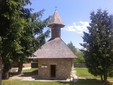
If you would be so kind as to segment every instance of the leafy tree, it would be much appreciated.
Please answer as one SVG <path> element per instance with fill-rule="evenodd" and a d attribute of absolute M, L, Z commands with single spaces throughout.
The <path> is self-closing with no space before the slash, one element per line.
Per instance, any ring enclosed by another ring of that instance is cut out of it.
<path fill-rule="evenodd" d="M 22 6 L 26 5 L 24 4 L 28 2 L 28 0 L 23 1 L 21 0 L 16 1 L 14 0 L 0 0 L 0 31 L 1 43 L 1 47 L 0 52 L 2 59 L 4 67 L 3 68 L 3 78 L 8 78 L 8 74 L 10 67 L 11 69 L 11 63 L 14 61 L 12 60 L 15 55 L 15 53 L 20 53 L 21 46 L 20 45 L 20 40 L 19 42 L 20 37 L 22 37 L 21 33 L 25 32 L 23 30 L 25 23 L 26 25 L 26 20 L 19 15 L 23 15 L 22 11 L 21 13 Z"/>
<path fill-rule="evenodd" d="M 74 63 L 84 63 L 84 59 L 83 54 L 80 50 L 75 47 L 72 42 L 68 43 L 67 45 L 70 49 L 77 57 L 74 61 Z"/>
<path fill-rule="evenodd" d="M 41 11 L 31 14 L 30 15 L 28 19 L 28 23 L 26 27 L 25 28 L 25 33 L 24 33 L 22 38 L 20 38 L 21 45 L 23 49 L 22 50 L 23 54 L 22 52 L 21 55 L 18 55 L 17 53 L 18 58 L 17 56 L 18 59 L 17 59 L 19 70 L 18 68 L 18 73 L 21 73 L 22 71 L 23 64 L 27 59 L 28 55 L 29 56 L 37 49 L 42 45 L 45 43 L 45 38 L 48 37 L 49 31 L 50 30 L 48 30 L 44 32 L 43 31 L 44 27 L 46 27 L 47 23 L 49 18 L 46 19 L 42 21 L 41 18 L 42 14 L 44 10 L 41 10 Z"/>
<path fill-rule="evenodd" d="M 9 76 L 9 70 L 14 62 L 18 62 L 20 67 L 18 68 L 20 68 L 19 72 L 21 72 L 22 64 L 28 55 L 29 57 L 32 52 L 36 49 L 37 46 L 37 48 L 42 44 L 43 44 L 48 33 L 48 31 L 44 33 L 43 33 L 42 29 L 46 26 L 47 20 L 41 21 L 39 17 L 41 16 L 42 12 L 38 13 L 31 14 L 31 10 L 23 7 L 27 5 L 27 4 L 31 4 L 29 0 L 0 0 L 0 55 L 1 55 L 4 67 L 3 68 L 3 78 L 8 78 Z M 36 35 L 39 37 L 34 37 Z"/>
<path fill-rule="evenodd" d="M 84 55 L 86 65 L 88 68 L 90 73 L 94 75 L 95 76 L 99 75 L 100 76 L 102 81 L 106 82 L 107 80 L 108 73 L 113 70 L 113 17 L 109 15 L 108 15 L 107 11 L 103 11 L 99 9 L 96 13 L 94 12 L 92 12 L 90 17 L 91 21 L 88 28 L 89 32 L 89 33 L 84 32 L 84 36 L 83 37 L 84 42 L 85 43 L 81 44 L 84 48 L 83 52 L 85 56 Z"/>
<path fill-rule="evenodd" d="M 77 58 L 75 59 L 75 63 L 84 63 L 85 61 L 83 55 L 83 54 L 79 49 L 76 54 Z"/>
<path fill-rule="evenodd" d="M 76 54 L 77 50 L 73 44 L 72 42 L 68 43 L 67 45 L 74 54 Z"/>

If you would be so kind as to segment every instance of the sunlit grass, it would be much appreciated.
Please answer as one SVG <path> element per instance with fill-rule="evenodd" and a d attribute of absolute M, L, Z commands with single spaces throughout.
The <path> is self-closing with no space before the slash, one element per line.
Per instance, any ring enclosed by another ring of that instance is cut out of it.
<path fill-rule="evenodd" d="M 89 73 L 87 68 L 76 68 L 76 75 L 79 77 L 87 79 L 99 79 L 100 81 L 100 77 L 98 76 L 94 76 L 90 73 Z M 113 77 L 108 77 L 108 80 L 109 82 L 113 82 Z"/>
<path fill-rule="evenodd" d="M 98 78 L 89 73 L 87 68 L 76 68 L 76 75 L 79 77 L 92 78 Z"/>
<path fill-rule="evenodd" d="M 30 72 L 38 71 L 38 68 L 33 68 L 25 70 L 21 71 L 24 73 L 29 73 L 27 72 L 31 73 Z"/>
<path fill-rule="evenodd" d="M 98 79 L 100 78 L 96 77 L 89 73 L 87 68 L 76 68 L 77 76 L 84 78 L 85 79 L 78 79 L 77 82 L 48 82 L 44 81 L 46 82 L 32 81 L 27 81 L 13 80 L 4 80 L 2 81 L 2 85 L 103 85 L 103 83 Z M 33 68 L 31 69 L 25 70 L 22 72 L 28 73 L 38 71 L 38 69 L 37 68 Z M 109 79 L 112 80 L 112 78 Z"/>
<path fill-rule="evenodd" d="M 96 80 L 79 80 L 76 82 L 45 82 L 31 81 L 13 81 L 3 80 L 2 83 L 2 85 L 102 85 L 102 83 L 100 81 Z"/>

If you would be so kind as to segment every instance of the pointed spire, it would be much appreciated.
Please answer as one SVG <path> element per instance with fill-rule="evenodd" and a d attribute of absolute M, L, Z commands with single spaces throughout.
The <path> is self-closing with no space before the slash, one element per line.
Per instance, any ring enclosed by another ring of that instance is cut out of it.
<path fill-rule="evenodd" d="M 61 36 L 61 28 L 65 26 L 58 13 L 56 9 L 48 24 L 48 27 L 52 28 L 51 29 L 51 39 L 50 40 L 57 38 L 60 38 Z"/>
<path fill-rule="evenodd" d="M 65 26 L 58 13 L 56 9 L 52 17 L 51 18 L 49 23 L 48 26 L 52 26 L 57 25 L 61 27 L 61 28 Z"/>

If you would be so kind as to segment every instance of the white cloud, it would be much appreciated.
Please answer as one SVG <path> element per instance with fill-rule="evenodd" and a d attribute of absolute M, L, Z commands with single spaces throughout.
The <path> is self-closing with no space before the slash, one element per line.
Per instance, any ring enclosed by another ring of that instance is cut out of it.
<path fill-rule="evenodd" d="M 88 25 L 89 27 L 89 22 L 83 21 L 79 21 L 79 23 L 75 23 L 75 21 L 72 25 L 68 26 L 65 27 L 64 30 L 74 32 L 81 34 L 83 34 L 83 32 L 88 32 L 87 27 Z"/>

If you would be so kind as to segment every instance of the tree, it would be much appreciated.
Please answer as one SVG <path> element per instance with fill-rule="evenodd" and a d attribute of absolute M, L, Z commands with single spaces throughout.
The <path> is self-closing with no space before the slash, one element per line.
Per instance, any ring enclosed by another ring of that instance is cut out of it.
<path fill-rule="evenodd" d="M 1 55 L 4 67 L 3 68 L 3 78 L 7 78 L 9 77 L 8 73 L 9 75 L 9 70 L 11 67 L 11 65 L 13 61 L 13 59 L 15 55 L 15 53 L 19 53 L 21 52 L 20 50 L 21 48 L 19 39 L 21 39 L 19 38 L 23 36 L 21 35 L 24 31 L 23 30 L 25 23 L 26 25 L 26 20 L 20 16 L 24 15 L 23 14 L 21 11 L 22 7 L 25 5 L 27 4 L 25 3 L 29 3 L 29 0 L 17 0 L 19 1 L 11 0 L 0 0 L 0 30 L 1 44 L 0 55 Z"/>
<path fill-rule="evenodd" d="M 76 54 L 77 50 L 73 44 L 72 42 L 68 43 L 67 45 L 74 54 Z"/>
<path fill-rule="evenodd" d="M 49 18 L 45 19 L 46 20 L 41 20 L 42 13 L 45 11 L 43 10 L 40 11 L 35 13 L 30 14 L 29 18 L 28 19 L 28 23 L 26 27 L 25 28 L 25 33 L 24 33 L 22 38 L 20 38 L 21 45 L 23 50 L 22 51 L 21 55 L 18 55 L 17 53 L 18 59 L 17 58 L 18 62 L 17 60 L 18 64 L 18 73 L 21 73 L 22 71 L 23 63 L 26 62 L 27 58 L 27 57 L 31 56 L 32 53 L 37 49 L 42 46 L 45 42 L 45 38 L 48 37 L 49 33 L 49 30 L 48 30 L 44 32 L 43 31 L 44 27 L 48 26 L 47 25 L 47 21 L 48 23 Z"/>
<path fill-rule="evenodd" d="M 84 36 L 83 37 L 84 42 L 85 43 L 81 44 L 84 48 L 84 50 L 83 51 L 86 65 L 88 68 L 90 73 L 94 75 L 95 76 L 99 75 L 100 76 L 102 81 L 106 82 L 107 80 L 108 73 L 113 70 L 113 17 L 109 15 L 108 15 L 107 11 L 103 11 L 99 9 L 96 13 L 94 12 L 92 12 L 90 17 L 91 21 L 88 28 L 89 32 L 89 33 L 84 32 Z"/>
<path fill-rule="evenodd" d="M 70 49 L 77 57 L 74 61 L 74 63 L 84 63 L 84 59 L 83 54 L 80 50 L 75 47 L 72 42 L 68 43 L 67 45 Z"/>
<path fill-rule="evenodd" d="M 31 14 L 32 16 L 30 9 L 25 8 L 23 7 L 30 3 L 30 1 L 28 0 L 0 0 L 0 42 L 0 54 L 2 58 L 3 64 L 3 78 L 5 78 L 5 79 L 9 77 L 9 70 L 14 62 L 18 62 L 20 67 L 19 66 L 20 70 L 19 72 L 21 72 L 21 67 L 24 60 L 26 60 L 26 57 L 31 55 L 30 54 L 35 50 L 37 45 L 37 49 L 42 43 L 43 45 L 45 39 L 45 35 L 46 37 L 48 33 L 49 32 L 43 33 L 43 29 L 46 25 L 46 21 L 48 20 L 41 21 L 39 17 L 40 17 L 41 13 L 41 11 L 38 15 L 38 13 L 34 14 L 36 15 L 34 19 L 31 18 Z M 34 35 L 38 35 L 37 39 L 36 37 L 35 39 Z M 43 44 L 42 42 L 43 40 Z"/>
<path fill-rule="evenodd" d="M 75 63 L 79 63 L 83 64 L 85 61 L 83 55 L 83 54 L 79 49 L 76 54 L 77 58 L 75 59 Z"/>

